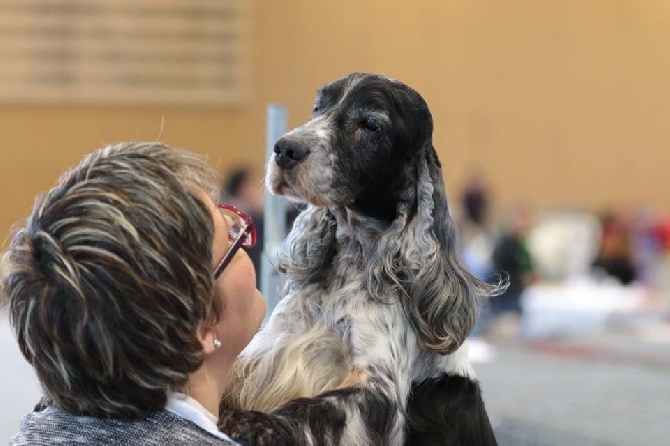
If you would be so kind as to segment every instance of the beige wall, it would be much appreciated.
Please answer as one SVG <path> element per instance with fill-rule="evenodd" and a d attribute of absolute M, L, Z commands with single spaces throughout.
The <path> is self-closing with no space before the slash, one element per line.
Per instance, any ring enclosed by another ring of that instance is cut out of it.
<path fill-rule="evenodd" d="M 264 107 L 273 101 L 288 104 L 291 127 L 308 117 L 317 86 L 351 71 L 376 71 L 403 80 L 419 90 L 431 106 L 436 124 L 435 143 L 443 161 L 448 190 L 454 195 L 470 167 L 481 166 L 495 189 L 498 202 L 509 203 L 519 198 L 546 206 L 571 206 L 597 208 L 608 205 L 626 206 L 642 202 L 669 207 L 670 125 L 665 124 L 670 112 L 670 3 L 664 0 L 573 0 L 551 1 L 523 0 L 430 0 L 415 1 L 363 0 L 313 1 L 293 0 L 257 0 L 253 28 L 252 98 L 243 106 L 226 108 L 123 107 L 61 106 L 37 107 L 0 106 L 0 185 L 4 199 L 0 213 L 0 230 L 5 234 L 11 223 L 28 212 L 34 195 L 52 184 L 63 169 L 75 163 L 82 154 L 102 144 L 125 139 L 160 139 L 210 155 L 218 167 L 249 161 L 261 169 L 264 155 Z"/>

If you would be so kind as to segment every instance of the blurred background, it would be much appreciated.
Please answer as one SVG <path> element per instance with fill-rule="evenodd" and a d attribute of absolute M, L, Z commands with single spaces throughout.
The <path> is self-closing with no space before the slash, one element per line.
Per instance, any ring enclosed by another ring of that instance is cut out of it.
<path fill-rule="evenodd" d="M 670 159 L 670 51 L 670 3 L 665 0 L 421 0 L 262 1 L 258 0 L 4 0 L 0 5 L 0 229 L 4 247 L 16 224 L 29 212 L 34 199 L 86 153 L 102 145 L 123 140 L 158 140 L 206 154 L 223 176 L 224 194 L 262 219 L 262 178 L 265 160 L 265 115 L 268 104 L 286 105 L 289 129 L 308 119 L 317 87 L 353 71 L 375 71 L 403 81 L 421 92 L 431 108 L 435 123 L 434 143 L 442 162 L 447 190 L 462 233 L 464 254 L 472 269 L 487 280 L 497 271 L 507 272 L 512 285 L 507 293 L 485 305 L 471 341 L 471 353 L 501 445 L 667 445 L 670 404 Z M 40 395 L 29 366 L 21 359 L 3 314 L 0 324 L 0 442 L 9 438 Z"/>

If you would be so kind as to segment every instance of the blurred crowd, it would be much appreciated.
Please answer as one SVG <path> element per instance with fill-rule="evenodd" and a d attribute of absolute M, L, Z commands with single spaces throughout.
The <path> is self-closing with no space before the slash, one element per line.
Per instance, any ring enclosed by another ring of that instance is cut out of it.
<path fill-rule="evenodd" d="M 486 280 L 508 280 L 509 286 L 503 294 L 484 303 L 479 323 L 473 334 L 473 349 L 486 358 L 492 353 L 482 337 L 504 334 L 516 336 L 567 335 L 586 332 L 585 328 L 575 329 L 577 320 L 588 320 L 592 326 L 603 325 L 610 314 L 626 312 L 651 312 L 656 320 L 670 329 L 670 215 L 644 208 L 632 210 L 606 209 L 599 214 L 588 211 L 535 209 L 525 203 L 518 203 L 493 213 L 492 192 L 481 172 L 474 172 L 467 179 L 455 204 L 462 238 L 465 261 L 477 275 Z M 565 316 L 563 321 L 556 321 L 561 311 Z M 554 312 L 551 319 L 542 313 Z"/>

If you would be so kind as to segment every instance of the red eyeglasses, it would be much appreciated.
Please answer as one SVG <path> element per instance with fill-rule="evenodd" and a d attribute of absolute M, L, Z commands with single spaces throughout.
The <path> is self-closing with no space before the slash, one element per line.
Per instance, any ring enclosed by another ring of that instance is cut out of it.
<path fill-rule="evenodd" d="M 228 239 L 232 243 L 214 270 L 214 277 L 218 278 L 226 267 L 230 262 L 240 247 L 250 248 L 256 244 L 256 230 L 252 219 L 244 212 L 230 204 L 220 203 L 217 206 L 226 221 L 228 228 Z"/>

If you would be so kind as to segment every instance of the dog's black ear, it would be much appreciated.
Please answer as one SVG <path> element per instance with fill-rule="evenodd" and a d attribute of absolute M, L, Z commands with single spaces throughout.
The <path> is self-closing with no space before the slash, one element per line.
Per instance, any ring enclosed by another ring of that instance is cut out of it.
<path fill-rule="evenodd" d="M 487 284 L 476 277 L 466 268 L 462 259 L 456 225 L 450 214 L 439 162 L 433 144 L 429 142 L 418 153 L 413 162 L 414 175 L 409 175 L 407 196 L 412 197 L 411 202 L 399 203 L 399 215 L 386 233 L 381 236 L 369 261 L 368 272 L 370 292 L 381 299 L 384 294 L 384 287 L 391 286 L 401 290 L 402 302 L 409 320 L 419 337 L 420 344 L 423 349 L 443 354 L 451 353 L 461 346 L 473 328 L 478 311 L 477 304 L 480 297 L 487 297 L 499 291 L 497 286 Z"/>
<path fill-rule="evenodd" d="M 336 224 L 335 218 L 329 209 L 310 205 L 298 215 L 289 234 L 283 243 L 277 256 L 277 269 L 291 280 L 301 284 L 322 280 L 331 264 L 336 251 L 336 242 L 335 238 Z"/>
<path fill-rule="evenodd" d="M 431 143 L 424 148 L 423 159 L 418 162 L 417 206 L 416 223 L 417 235 L 424 234 L 422 239 L 424 246 L 418 252 L 421 266 L 418 272 L 419 279 L 409 283 L 408 292 L 411 301 L 406 303 L 408 312 L 412 317 L 412 322 L 418 330 L 424 348 L 442 353 L 448 353 L 457 349 L 470 334 L 476 320 L 478 297 L 492 293 L 491 287 L 474 276 L 464 265 L 456 225 L 450 213 L 439 161 L 435 150 Z"/>

